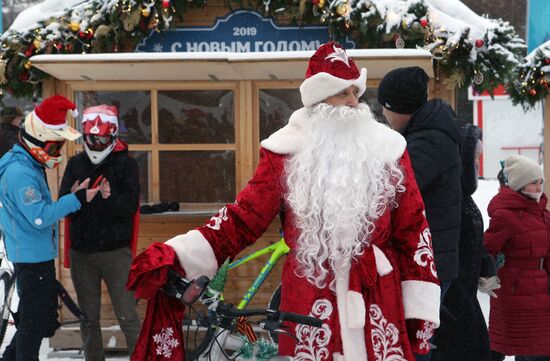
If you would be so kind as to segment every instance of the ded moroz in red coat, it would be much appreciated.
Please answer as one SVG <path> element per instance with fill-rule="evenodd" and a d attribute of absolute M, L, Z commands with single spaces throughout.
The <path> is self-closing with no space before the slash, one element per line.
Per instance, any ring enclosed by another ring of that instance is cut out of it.
<path fill-rule="evenodd" d="M 293 360 L 398 361 L 414 361 L 413 351 L 425 353 L 428 349 L 428 340 L 439 321 L 439 302 L 440 292 L 432 253 L 431 238 L 424 212 L 424 206 L 414 178 L 404 138 L 397 133 L 373 120 L 369 120 L 372 133 L 372 146 L 376 148 L 375 154 L 383 160 L 399 162 L 404 174 L 404 185 L 408 191 L 397 195 L 398 208 L 389 208 L 378 220 L 370 241 L 373 245 L 352 263 L 351 270 L 337 279 L 334 293 L 328 287 L 320 289 L 296 275 L 297 260 L 293 251 L 297 246 L 298 231 L 293 213 L 285 199 L 286 185 L 284 174 L 285 161 L 300 147 L 301 131 L 309 119 L 307 109 L 301 108 L 290 117 L 289 124 L 262 142 L 261 158 L 254 176 L 237 198 L 236 202 L 225 207 L 204 226 L 166 241 L 175 251 L 189 279 L 204 274 L 211 276 L 227 257 L 233 257 L 260 237 L 284 206 L 283 232 L 291 251 L 286 257 L 282 277 L 282 297 L 280 309 L 315 316 L 325 321 L 322 330 L 302 325 L 293 325 L 290 329 L 300 341 L 299 344 L 289 337 L 279 337 L 279 354 L 294 356 Z"/>
<path fill-rule="evenodd" d="M 489 228 L 485 231 L 484 240 L 487 249 L 494 257 L 501 251 L 505 257 L 504 266 L 497 271 L 501 282 L 501 288 L 494 291 L 499 298 L 491 298 L 489 322 L 489 331 L 492 350 L 508 355 L 550 355 L 550 298 L 548 274 L 550 270 L 550 213 L 546 210 L 547 198 L 543 193 L 539 203 L 507 187 L 502 187 L 498 194 L 489 202 L 488 211 L 490 218 Z"/>

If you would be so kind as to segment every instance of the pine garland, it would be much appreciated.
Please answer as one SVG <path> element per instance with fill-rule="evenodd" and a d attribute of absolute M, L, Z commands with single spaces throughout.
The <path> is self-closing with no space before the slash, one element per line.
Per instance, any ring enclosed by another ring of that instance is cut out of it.
<path fill-rule="evenodd" d="M 550 40 L 535 50 L 528 56 L 524 59 L 523 63 L 514 70 L 514 81 L 507 84 L 507 92 L 509 93 L 514 105 L 520 104 L 526 111 L 533 108 L 538 103 L 545 99 L 549 93 L 550 71 Z"/>
<path fill-rule="evenodd" d="M 377 0 L 263 0 L 236 1 L 226 0 L 227 9 L 244 8 L 255 10 L 278 21 L 284 19 L 298 25 L 313 24 L 327 24 L 331 39 L 342 41 L 346 36 L 355 41 L 359 48 L 390 48 L 401 47 L 412 48 L 421 47 L 432 51 L 436 65 L 449 76 L 460 70 L 465 75 L 462 82 L 453 81 L 447 85 L 473 86 L 477 91 L 491 90 L 497 85 L 507 82 L 522 55 L 524 45 L 510 25 L 502 20 L 486 20 L 492 24 L 482 39 L 470 39 L 468 28 L 461 34 L 455 34 L 432 22 L 429 15 L 429 6 L 425 0 L 403 0 L 399 2 L 382 2 Z M 41 80 L 49 76 L 32 66 L 29 58 L 37 54 L 70 54 L 133 51 L 137 43 L 152 31 L 159 31 L 173 27 L 174 19 L 183 17 L 189 9 L 206 6 L 206 0 L 89 0 L 71 9 L 67 9 L 63 16 L 39 22 L 36 27 L 22 33 L 8 32 L 2 36 L 0 56 L 5 65 L 4 75 L 0 74 L 0 88 L 16 97 L 38 97 L 41 93 Z M 523 99 L 528 96 L 520 90 L 519 95 Z"/>

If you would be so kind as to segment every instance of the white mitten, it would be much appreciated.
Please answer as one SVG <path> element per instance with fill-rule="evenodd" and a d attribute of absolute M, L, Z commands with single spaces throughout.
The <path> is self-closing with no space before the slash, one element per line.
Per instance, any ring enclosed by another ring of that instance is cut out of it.
<path fill-rule="evenodd" d="M 478 289 L 479 291 L 487 294 L 492 297 L 497 298 L 497 296 L 494 291 L 495 289 L 499 289 L 501 287 L 499 278 L 497 276 L 493 276 L 491 277 L 480 277 L 478 283 Z"/>

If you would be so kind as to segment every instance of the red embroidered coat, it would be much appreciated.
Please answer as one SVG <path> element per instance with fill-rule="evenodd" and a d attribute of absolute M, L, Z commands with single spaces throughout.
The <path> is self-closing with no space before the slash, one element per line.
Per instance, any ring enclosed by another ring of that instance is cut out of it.
<path fill-rule="evenodd" d="M 302 325 L 291 325 L 290 330 L 299 338 L 300 344 L 288 337 L 280 337 L 279 350 L 281 355 L 293 355 L 295 360 L 343 360 L 350 361 L 371 360 L 414 361 L 413 351 L 423 353 L 428 351 L 428 340 L 439 321 L 439 300 L 440 294 L 431 245 L 431 238 L 424 212 L 424 207 L 405 148 L 405 141 L 399 134 L 372 120 L 373 144 L 382 158 L 399 162 L 404 173 L 405 192 L 398 195 L 396 208 L 389 207 L 386 213 L 377 220 L 375 230 L 371 235 L 372 247 L 368 247 L 360 258 L 353 261 L 351 270 L 336 282 L 336 293 L 327 288 L 320 289 L 295 274 L 296 262 L 294 251 L 298 234 L 293 213 L 285 199 L 286 189 L 284 175 L 285 160 L 299 147 L 300 131 L 307 120 L 307 112 L 303 108 L 294 113 L 287 125 L 262 143 L 261 158 L 254 176 L 240 193 L 235 203 L 226 206 L 204 226 L 166 241 L 175 251 L 189 279 L 204 274 L 211 276 L 227 257 L 233 257 L 260 237 L 283 207 L 284 211 L 283 227 L 285 239 L 292 251 L 286 257 L 281 281 L 282 291 L 281 309 L 314 316 L 325 320 L 321 330 Z"/>

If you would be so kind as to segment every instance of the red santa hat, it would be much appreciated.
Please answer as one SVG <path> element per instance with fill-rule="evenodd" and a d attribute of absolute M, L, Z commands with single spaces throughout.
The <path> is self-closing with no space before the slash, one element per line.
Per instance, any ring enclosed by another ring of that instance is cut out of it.
<path fill-rule="evenodd" d="M 366 68 L 362 68 L 359 72 L 354 62 L 340 45 L 332 42 L 320 46 L 310 59 L 306 74 L 306 78 L 300 87 L 301 96 L 304 107 L 312 106 L 332 96 L 353 85 L 359 89 L 359 97 L 363 94 L 366 88 L 367 72 Z"/>
<path fill-rule="evenodd" d="M 43 127 L 43 134 L 41 134 L 36 138 L 48 140 L 55 140 L 62 138 L 69 140 L 76 140 L 81 134 L 73 128 L 68 125 L 67 118 L 68 111 L 75 118 L 78 114 L 75 104 L 63 96 L 55 95 L 45 99 L 34 109 L 32 119 Z M 32 126 L 32 124 L 26 124 L 26 126 Z"/>

